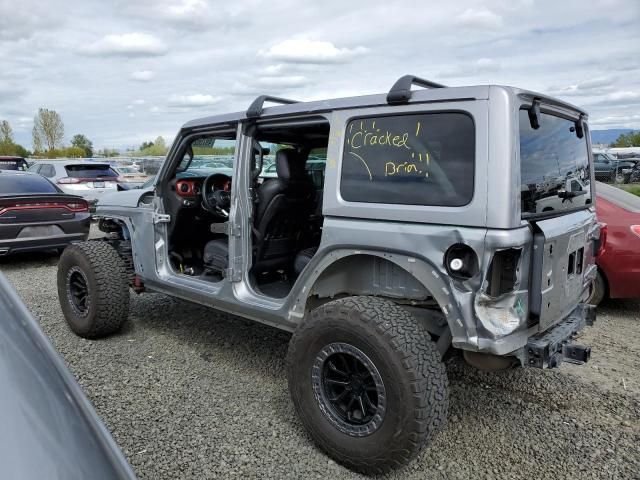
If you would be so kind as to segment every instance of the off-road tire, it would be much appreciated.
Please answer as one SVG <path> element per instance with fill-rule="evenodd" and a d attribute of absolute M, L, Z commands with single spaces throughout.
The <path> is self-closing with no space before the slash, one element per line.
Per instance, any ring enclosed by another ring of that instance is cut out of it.
<path fill-rule="evenodd" d="M 302 422 L 319 447 L 338 462 L 353 470 L 368 474 L 379 474 L 406 464 L 444 427 L 448 406 L 448 382 L 445 368 L 435 344 L 428 333 L 410 313 L 392 302 L 373 297 L 360 296 L 345 298 L 327 303 L 312 311 L 297 328 L 290 342 L 287 358 L 288 382 L 293 403 Z M 313 387 L 312 370 L 320 351 L 333 344 L 349 344 L 366 354 L 378 370 L 386 391 L 386 409 L 381 423 L 371 434 L 360 436 L 350 435 L 339 430 L 322 409 Z"/>
<path fill-rule="evenodd" d="M 587 301 L 588 304 L 596 306 L 600 304 L 605 297 L 606 296 L 607 288 L 606 282 L 601 272 L 598 270 L 596 278 L 591 285 L 591 289 L 589 297 Z"/>
<path fill-rule="evenodd" d="M 104 241 L 89 241 L 73 244 L 66 248 L 59 261 L 57 276 L 58 295 L 61 307 L 66 320 L 72 331 L 81 337 L 91 339 L 101 338 L 119 331 L 128 317 L 129 305 L 129 290 L 124 262 L 113 247 Z M 70 285 L 72 274 L 87 284 L 86 308 L 75 307 Z"/>

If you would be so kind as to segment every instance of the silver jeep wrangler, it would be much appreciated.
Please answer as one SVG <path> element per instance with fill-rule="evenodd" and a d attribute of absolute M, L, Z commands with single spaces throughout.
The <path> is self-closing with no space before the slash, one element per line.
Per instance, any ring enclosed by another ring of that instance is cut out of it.
<path fill-rule="evenodd" d="M 584 302 L 596 273 L 594 259 L 602 245 L 596 216 L 587 114 L 574 106 L 537 93 L 504 86 L 445 87 L 410 75 L 400 78 L 386 94 L 303 103 L 262 95 L 245 112 L 211 116 L 184 124 L 151 187 L 104 195 L 95 212 L 106 238 L 68 246 L 58 265 L 58 291 L 62 309 L 73 332 L 90 339 L 118 332 L 128 316 L 130 290 L 160 292 L 292 332 L 287 361 L 290 395 L 301 420 L 318 445 L 338 462 L 363 473 L 380 473 L 408 462 L 446 423 L 449 384 L 442 359 L 447 352 L 461 351 L 466 361 L 482 369 L 518 367 L 554 368 L 562 361 L 587 362 L 590 348 L 571 343 L 575 334 L 595 319 L 594 310 Z M 263 171 L 275 162 L 276 178 L 264 178 Z M 263 109 L 265 102 L 280 104 Z"/>

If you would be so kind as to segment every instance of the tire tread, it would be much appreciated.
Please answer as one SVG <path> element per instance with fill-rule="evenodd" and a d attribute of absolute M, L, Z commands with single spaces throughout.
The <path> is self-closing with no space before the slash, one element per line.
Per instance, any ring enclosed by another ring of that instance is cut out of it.
<path fill-rule="evenodd" d="M 431 339 L 429 334 L 411 314 L 395 303 L 378 297 L 362 296 L 355 296 L 329 302 L 319 307 L 306 316 L 292 337 L 287 358 L 287 366 L 290 373 L 290 391 L 294 393 L 291 371 L 301 352 L 297 351 L 300 339 L 307 335 L 312 335 L 314 327 L 325 318 L 331 318 L 352 322 L 365 323 L 366 335 L 381 335 L 395 350 L 410 381 L 416 408 L 413 410 L 410 421 L 411 428 L 405 442 L 387 450 L 381 455 L 364 459 L 347 458 L 315 436 L 321 448 L 349 468 L 367 474 L 380 474 L 408 463 L 445 425 L 448 407 L 448 381 L 445 369 L 435 344 Z M 306 419 L 302 417 L 303 422 L 309 431 L 313 432 L 313 426 L 306 423 Z"/>

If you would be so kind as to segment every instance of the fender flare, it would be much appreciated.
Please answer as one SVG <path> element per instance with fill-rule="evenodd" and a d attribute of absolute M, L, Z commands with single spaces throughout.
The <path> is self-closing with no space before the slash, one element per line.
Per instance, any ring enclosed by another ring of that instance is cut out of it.
<path fill-rule="evenodd" d="M 300 285 L 291 304 L 288 314 L 289 320 L 294 323 L 299 323 L 307 312 L 307 304 L 314 291 L 315 286 L 327 269 L 337 262 L 346 258 L 360 255 L 378 257 L 393 263 L 404 270 L 426 288 L 433 298 L 439 305 L 446 319 L 452 334 L 454 346 L 457 342 L 467 344 L 471 342 L 477 344 L 476 325 L 464 320 L 475 318 L 473 311 L 462 314 L 461 307 L 452 291 L 453 286 L 447 282 L 445 273 L 433 263 L 406 253 L 339 247 L 329 251 L 320 249 L 315 257 L 305 269 L 296 283 Z M 457 295 L 471 295 L 471 293 L 457 291 Z M 474 302 L 466 302 L 472 305 Z"/>

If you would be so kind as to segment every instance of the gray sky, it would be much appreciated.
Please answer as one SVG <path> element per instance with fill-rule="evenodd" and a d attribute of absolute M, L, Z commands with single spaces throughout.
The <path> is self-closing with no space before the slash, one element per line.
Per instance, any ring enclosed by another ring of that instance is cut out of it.
<path fill-rule="evenodd" d="M 211 114 L 245 109 L 255 95 L 266 93 L 304 100 L 387 91 L 398 76 L 410 73 L 450 85 L 507 84 L 553 94 L 589 110 L 592 129 L 625 127 L 640 128 L 640 0 L 542 0 L 468 1 L 347 1 L 323 0 L 319 2 L 238 0 L 221 2 L 202 0 L 0 0 L 0 118 L 11 121 L 17 141 L 30 148 L 33 117 L 40 106 L 57 110 L 65 122 L 66 143 L 75 133 L 85 133 L 98 148 L 132 146 L 163 134 L 168 142 L 186 120 Z"/>

